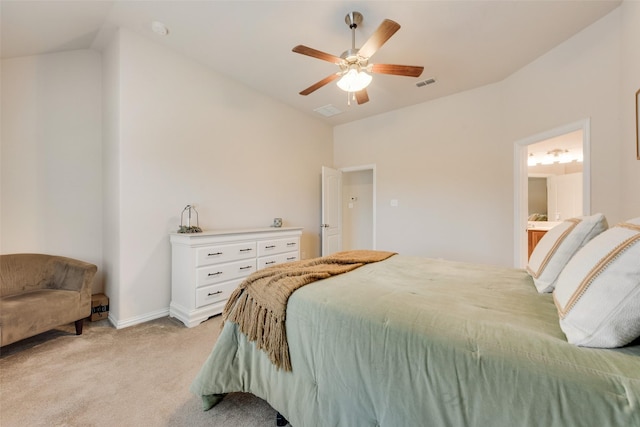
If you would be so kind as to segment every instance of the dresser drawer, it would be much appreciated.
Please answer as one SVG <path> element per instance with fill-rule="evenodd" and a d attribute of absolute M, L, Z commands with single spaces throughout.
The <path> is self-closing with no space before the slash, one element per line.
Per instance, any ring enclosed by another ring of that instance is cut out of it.
<path fill-rule="evenodd" d="M 287 253 L 264 257 L 258 259 L 258 270 L 263 268 L 268 267 L 279 264 L 290 262 L 299 260 L 298 251 L 295 252 Z"/>
<path fill-rule="evenodd" d="M 235 289 L 244 279 L 238 279 L 221 284 L 211 285 L 196 289 L 196 308 L 227 300 Z"/>
<path fill-rule="evenodd" d="M 299 247 L 299 238 L 295 237 L 296 238 L 281 239 L 277 239 L 265 241 L 258 242 L 258 256 L 260 257 L 278 254 L 291 251 L 297 251 Z"/>
<path fill-rule="evenodd" d="M 256 271 L 256 258 L 229 263 L 203 267 L 197 269 L 197 287 L 200 287 L 212 284 L 219 283 L 246 276 Z"/>
<path fill-rule="evenodd" d="M 256 242 L 246 242 L 246 243 L 223 245 L 209 246 L 196 249 L 197 257 L 196 255 L 197 262 L 196 266 L 202 266 L 221 263 L 244 259 L 253 258 L 256 256 Z"/>

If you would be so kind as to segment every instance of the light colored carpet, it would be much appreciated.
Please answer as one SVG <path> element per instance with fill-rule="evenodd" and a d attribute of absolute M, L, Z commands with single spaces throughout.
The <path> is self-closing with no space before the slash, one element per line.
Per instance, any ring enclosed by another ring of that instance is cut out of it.
<path fill-rule="evenodd" d="M 1 427 L 44 426 L 230 426 L 275 426 L 276 412 L 266 402 L 250 394 L 230 393 L 219 405 L 206 412 L 202 410 L 200 399 L 189 392 L 189 386 L 210 352 L 219 333 L 221 316 L 217 316 L 194 328 L 188 328 L 173 318 L 163 318 L 116 331 L 107 321 L 86 322 L 82 336 L 76 336 L 73 324 L 0 348 L 0 423 Z"/>

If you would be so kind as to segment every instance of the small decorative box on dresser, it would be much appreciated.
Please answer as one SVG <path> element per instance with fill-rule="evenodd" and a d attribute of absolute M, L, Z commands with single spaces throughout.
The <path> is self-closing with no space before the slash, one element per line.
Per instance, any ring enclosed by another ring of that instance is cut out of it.
<path fill-rule="evenodd" d="M 172 288 L 170 308 L 170 315 L 180 320 L 188 327 L 193 327 L 212 316 L 221 313 L 231 293 L 247 276 L 257 270 L 273 265 L 300 259 L 300 238 L 303 228 L 283 227 L 240 230 L 207 231 L 200 233 L 187 234 L 171 233 L 170 238 L 172 249 Z"/>

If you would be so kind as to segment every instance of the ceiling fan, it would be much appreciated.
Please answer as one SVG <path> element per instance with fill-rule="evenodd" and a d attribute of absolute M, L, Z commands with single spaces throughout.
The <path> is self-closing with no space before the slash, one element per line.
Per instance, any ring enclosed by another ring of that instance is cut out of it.
<path fill-rule="evenodd" d="M 303 90 L 299 93 L 306 96 L 336 79 L 341 79 L 336 83 L 341 89 L 349 93 L 353 93 L 358 105 L 369 101 L 366 89 L 373 77 L 367 73 L 375 73 L 414 77 L 419 77 L 425 67 L 417 66 L 369 63 L 370 58 L 376 53 L 378 49 L 400 29 L 400 24 L 386 18 L 359 50 L 355 48 L 355 29 L 361 24 L 363 17 L 361 13 L 355 11 L 346 15 L 345 20 L 352 32 L 352 47 L 338 57 L 303 45 L 299 45 L 293 48 L 293 52 L 309 56 L 336 64 L 341 69 L 336 73 L 332 74 Z"/>

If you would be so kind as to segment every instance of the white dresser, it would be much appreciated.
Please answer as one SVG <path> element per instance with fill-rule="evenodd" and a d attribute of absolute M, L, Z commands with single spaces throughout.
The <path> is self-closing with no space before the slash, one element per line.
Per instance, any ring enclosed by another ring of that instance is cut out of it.
<path fill-rule="evenodd" d="M 221 313 L 231 293 L 248 275 L 259 269 L 273 265 L 300 259 L 300 238 L 303 228 L 283 227 L 240 230 L 223 230 L 189 234 L 171 233 L 170 238 L 172 249 L 172 287 L 170 309 L 170 316 L 179 319 L 188 327 L 193 327 L 212 316 Z"/>

